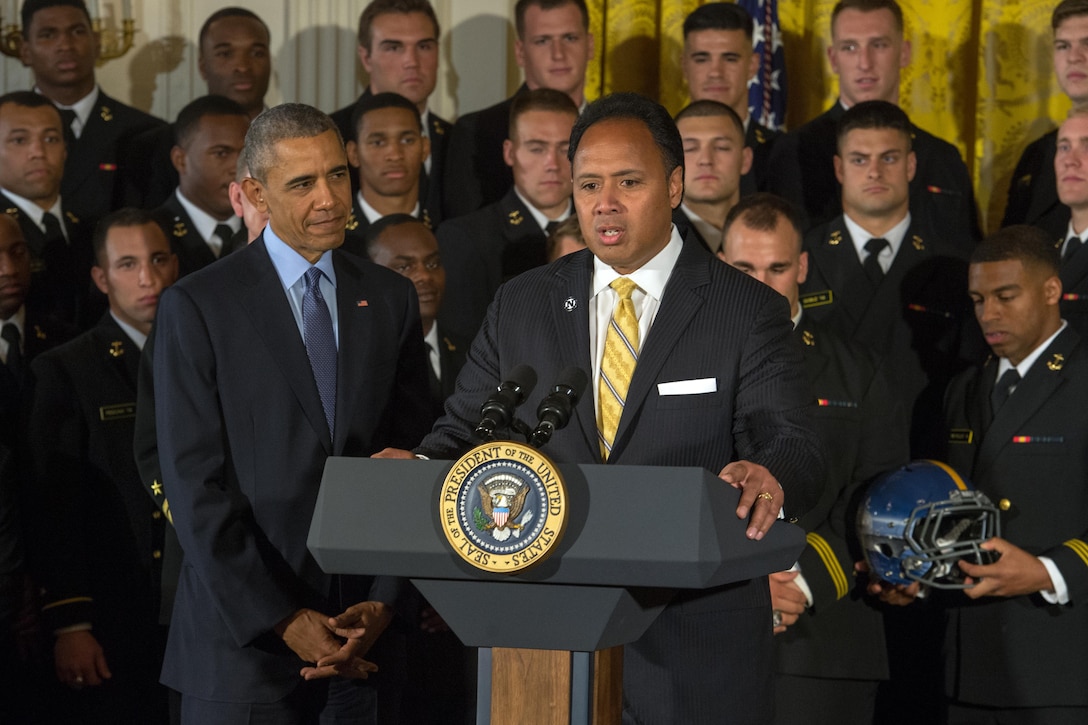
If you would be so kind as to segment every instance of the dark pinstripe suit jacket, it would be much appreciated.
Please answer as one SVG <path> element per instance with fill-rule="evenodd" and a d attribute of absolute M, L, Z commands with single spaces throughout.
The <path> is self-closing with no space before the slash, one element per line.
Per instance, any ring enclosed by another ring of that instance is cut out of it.
<path fill-rule="evenodd" d="M 786 302 L 773 291 L 714 258 L 696 244 L 686 243 L 667 285 L 653 327 L 643 344 L 609 463 L 666 466 L 698 466 L 716 473 L 731 460 L 746 459 L 766 465 L 784 486 L 790 515 L 800 515 L 817 495 L 823 467 L 818 443 L 808 426 L 809 398 L 799 343 L 792 339 Z M 762 722 L 771 709 L 773 657 L 768 589 L 764 578 L 704 591 L 681 593 L 639 641 L 626 647 L 624 667 L 625 711 L 636 722 Z M 592 270 L 591 252 L 581 251 L 519 276 L 499 289 L 470 352 L 445 416 L 420 446 L 420 451 L 437 457 L 457 455 L 475 443 L 471 438 L 480 403 L 517 364 L 533 364 L 542 382 L 554 381 L 564 368 L 575 365 L 591 372 L 588 305 Z M 546 451 L 557 462 L 599 463 L 593 394 L 585 394 L 567 428 L 557 432 Z M 694 395 L 660 396 L 658 383 L 713 377 L 717 391 Z M 547 387 L 541 385 L 522 410 L 534 411 Z"/>

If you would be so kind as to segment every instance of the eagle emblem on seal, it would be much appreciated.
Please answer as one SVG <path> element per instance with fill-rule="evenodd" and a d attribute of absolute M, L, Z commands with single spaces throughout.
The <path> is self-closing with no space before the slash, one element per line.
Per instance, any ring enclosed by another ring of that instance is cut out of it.
<path fill-rule="evenodd" d="M 501 474 L 477 485 L 480 496 L 480 508 L 477 513 L 475 524 L 477 529 L 485 532 L 490 531 L 492 537 L 498 541 L 506 541 L 513 534 L 516 538 L 520 536 L 521 530 L 532 518 L 532 511 L 522 513 L 530 487 L 513 476 Z"/>

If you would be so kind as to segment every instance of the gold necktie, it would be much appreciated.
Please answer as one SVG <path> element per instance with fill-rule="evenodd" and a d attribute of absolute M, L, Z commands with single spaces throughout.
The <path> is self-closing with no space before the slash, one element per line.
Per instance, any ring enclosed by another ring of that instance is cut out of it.
<path fill-rule="evenodd" d="M 637 362 L 639 345 L 638 321 L 635 312 L 631 294 L 638 286 L 627 277 L 619 277 L 610 284 L 619 297 L 606 335 L 604 353 L 601 363 L 598 399 L 598 429 L 602 460 L 608 459 L 617 430 L 632 376 Z"/>

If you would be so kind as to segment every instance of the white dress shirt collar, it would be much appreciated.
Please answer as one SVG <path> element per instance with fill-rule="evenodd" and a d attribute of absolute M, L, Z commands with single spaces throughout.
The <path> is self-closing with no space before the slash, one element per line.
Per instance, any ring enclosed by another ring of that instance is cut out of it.
<path fill-rule="evenodd" d="M 123 321 L 110 309 L 110 314 L 112 318 L 137 347 L 138 349 L 142 351 L 148 335 L 146 335 L 129 324 Z"/>
<path fill-rule="evenodd" d="M 520 191 L 515 184 L 514 192 L 527 209 L 540 228 L 542 232 L 547 233 L 547 224 L 551 221 L 561 222 L 566 220 L 573 212 L 572 203 L 568 198 L 567 206 L 564 212 L 554 219 L 550 219 L 542 212 L 533 205 Z"/>
<path fill-rule="evenodd" d="M 189 217 L 197 233 L 213 251 L 217 257 L 221 254 L 223 242 L 214 232 L 218 225 L 224 224 L 231 228 L 233 233 L 238 232 L 241 227 L 242 220 L 234 214 L 225 220 L 218 220 L 194 204 L 186 198 L 178 187 L 175 193 L 179 202 Z"/>
<path fill-rule="evenodd" d="M 357 192 L 357 200 L 360 209 L 370 224 L 372 224 L 385 216 L 368 204 L 364 198 L 361 190 Z M 417 200 L 416 204 L 410 214 L 412 217 L 419 218 L 421 209 L 421 203 Z"/>
<path fill-rule="evenodd" d="M 99 96 L 100 90 L 97 83 L 91 92 L 75 103 L 69 106 L 53 102 L 59 109 L 72 110 L 76 117 L 72 124 L 71 130 L 76 138 L 80 138 L 83 130 L 86 126 L 91 113 L 96 105 Z M 41 93 L 40 89 L 35 87 L 36 92 Z"/>
<path fill-rule="evenodd" d="M 19 331 L 23 349 L 26 347 L 26 336 L 25 305 L 23 305 L 9 318 L 4 320 L 0 320 L 0 329 L 7 324 L 14 324 Z M 5 365 L 7 361 L 9 343 L 0 336 L 0 356 L 2 356 L 2 361 Z"/>
<path fill-rule="evenodd" d="M 889 270 L 910 226 L 912 215 L 908 212 L 902 220 L 882 235 L 877 235 L 868 231 L 844 213 L 843 219 L 860 260 L 863 264 L 869 253 L 865 248 L 866 243 L 872 238 L 881 237 L 888 241 L 888 246 L 883 249 L 878 258 L 879 263 L 886 274 Z"/>
<path fill-rule="evenodd" d="M 439 352 L 439 347 L 440 342 L 438 334 L 438 325 L 435 321 L 431 326 L 430 331 L 424 335 L 424 341 L 427 347 L 429 361 L 436 378 L 441 380 L 441 370 Z"/>
<path fill-rule="evenodd" d="M 50 209 L 44 209 L 34 202 L 1 187 L 1 191 L 44 232 L 46 231 L 43 221 L 45 212 L 52 213 L 60 222 L 61 228 L 67 240 L 69 236 L 63 216 L 61 199 L 59 195 Z"/>
<path fill-rule="evenodd" d="M 1028 373 L 1033 365 L 1068 325 L 1067 321 L 1063 319 L 1060 326 L 1057 330 L 1030 353 L 1015 367 L 1022 380 Z M 1001 358 L 998 366 L 996 379 L 999 379 L 1008 370 L 1014 367 L 1008 358 Z"/>
<path fill-rule="evenodd" d="M 672 224 L 670 239 L 663 249 L 638 269 L 626 275 L 621 275 L 610 266 L 596 257 L 593 258 L 593 278 L 591 284 L 591 296 L 596 297 L 603 291 L 609 288 L 612 282 L 620 276 L 626 276 L 634 282 L 644 294 L 660 303 L 665 287 L 683 248 L 683 241 L 676 227 Z"/>

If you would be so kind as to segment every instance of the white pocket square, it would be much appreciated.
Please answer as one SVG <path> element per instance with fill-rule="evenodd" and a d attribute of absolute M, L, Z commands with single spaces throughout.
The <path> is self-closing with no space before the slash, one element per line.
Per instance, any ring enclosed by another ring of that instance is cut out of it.
<path fill-rule="evenodd" d="M 696 379 L 658 383 L 658 391 L 660 396 L 667 396 L 688 395 L 712 393 L 717 391 L 717 383 L 716 378 L 702 378 Z"/>

